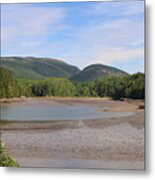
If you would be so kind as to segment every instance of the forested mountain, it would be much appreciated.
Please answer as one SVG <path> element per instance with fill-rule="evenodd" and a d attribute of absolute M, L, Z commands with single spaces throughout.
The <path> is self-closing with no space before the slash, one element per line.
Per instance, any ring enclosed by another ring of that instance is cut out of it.
<path fill-rule="evenodd" d="M 49 58 L 45 58 L 25 57 L 1 57 L 1 66 L 6 68 L 10 70 L 13 74 L 14 76 L 18 78 L 33 79 L 43 79 L 47 77 L 60 77 L 67 78 L 74 81 L 82 82 L 86 82 L 98 79 L 105 77 L 114 76 L 127 75 L 127 73 L 121 70 L 108 66 L 100 64 L 97 64 L 91 65 L 85 68 L 81 71 L 76 67 L 59 60 Z"/>
<path fill-rule="evenodd" d="M 71 77 L 71 80 L 73 80 L 81 82 L 86 82 L 96 80 L 104 77 L 117 76 L 121 76 L 128 75 L 127 73 L 123 71 L 113 67 L 100 64 L 93 64 L 95 65 L 91 65 L 83 69 L 83 71 L 81 71 L 77 74 Z"/>
<path fill-rule="evenodd" d="M 24 96 L 28 97 L 39 96 L 51 96 L 68 97 L 66 96 L 73 97 L 71 96 L 80 97 L 111 97 L 114 99 L 128 98 L 137 99 L 144 99 L 145 93 L 145 75 L 142 73 L 132 74 L 134 75 L 105 77 L 94 81 L 84 82 L 80 82 L 70 81 L 69 79 L 57 77 L 53 78 L 45 78 L 40 80 L 24 79 L 15 79 L 10 71 L 4 68 L 0 67 L 0 98 L 8 98 Z"/>
<path fill-rule="evenodd" d="M 70 65 L 62 61 L 54 59 L 46 58 L 25 57 L 24 57 L 1 57 L 1 66 L 6 68 L 12 71 L 13 75 L 18 78 L 35 79 L 42 79 L 48 77 L 64 77 L 68 78 L 74 75 L 80 71 L 77 67 Z"/>

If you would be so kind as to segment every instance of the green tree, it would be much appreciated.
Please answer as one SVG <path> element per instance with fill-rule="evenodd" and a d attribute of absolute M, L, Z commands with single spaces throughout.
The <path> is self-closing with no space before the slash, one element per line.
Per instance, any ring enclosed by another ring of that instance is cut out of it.
<path fill-rule="evenodd" d="M 4 68 L 0 67 L 0 98 L 9 98 L 16 97 L 20 96 L 20 91 L 19 86 L 17 81 L 12 75 L 12 73 L 8 70 Z"/>
<path fill-rule="evenodd" d="M 5 167 L 19 167 L 19 165 L 15 159 L 8 155 L 8 154 L 4 145 L 4 144 L 1 143 L 1 140 L 0 142 L 0 166 Z"/>
<path fill-rule="evenodd" d="M 134 74 L 128 78 L 128 81 L 127 86 L 125 91 L 126 97 L 134 99 L 144 99 L 145 97 L 145 75 L 142 73 L 136 73 L 138 74 Z"/>

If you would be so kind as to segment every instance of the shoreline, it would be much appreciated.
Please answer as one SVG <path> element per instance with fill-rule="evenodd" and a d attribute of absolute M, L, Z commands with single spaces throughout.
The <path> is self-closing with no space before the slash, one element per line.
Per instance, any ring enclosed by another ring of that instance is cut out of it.
<path fill-rule="evenodd" d="M 71 106 L 78 105 L 89 105 L 89 104 L 98 106 L 100 108 L 104 107 L 102 108 L 104 109 L 100 111 L 107 112 L 121 112 L 128 111 L 137 112 L 146 108 L 144 107 L 141 110 L 140 108 L 141 104 L 143 107 L 144 105 L 144 100 L 130 99 L 118 100 L 114 100 L 108 97 L 102 97 L 104 98 L 98 97 L 22 97 L 18 98 L 12 98 L 8 99 L 6 98 L 0 99 L 0 105 L 3 106 L 7 105 L 12 105 L 18 103 L 22 103 L 20 104 L 35 102 L 39 104 L 40 102 L 45 104 L 47 103 L 51 105 L 58 105 L 63 104 Z M 109 106 L 108 110 L 103 108 L 106 107 Z"/>
<path fill-rule="evenodd" d="M 8 102 L 13 102 L 29 99 L 105 99 L 109 100 L 113 98 L 107 97 L 101 97 L 103 98 L 99 97 L 86 97 L 88 96 L 83 97 L 69 96 L 61 97 L 63 96 L 33 96 L 25 97 L 27 96 L 23 96 L 19 97 L 7 98 L 0 98 L 0 102 L 5 102 L 3 103 Z"/>
<path fill-rule="evenodd" d="M 64 100 L 79 100 L 77 99 L 82 100 L 101 100 L 114 101 L 118 101 L 130 103 L 134 104 L 139 103 L 144 103 L 145 100 L 143 99 L 132 99 L 126 98 L 119 100 L 115 100 L 110 97 L 86 97 L 88 96 L 84 97 L 68 96 L 64 97 L 54 96 L 41 96 L 43 97 L 39 96 L 29 97 L 21 96 L 21 97 L 5 98 L 0 98 L 0 103 L 6 103 L 21 102 L 28 100 L 49 100 L 53 99 L 53 100 L 57 99 Z"/>
<path fill-rule="evenodd" d="M 1 130 L 33 130 L 37 129 L 36 130 L 56 129 L 56 130 L 68 128 L 75 128 L 80 126 L 78 124 L 82 124 L 81 126 L 86 126 L 96 128 L 101 128 L 111 126 L 116 124 L 127 123 L 134 127 L 138 128 L 139 129 L 144 128 L 144 120 L 143 115 L 144 117 L 144 113 L 142 110 L 141 112 L 137 112 L 137 113 L 131 116 L 111 118 L 97 118 L 93 119 L 77 120 L 54 120 L 30 121 L 12 121 L 2 120 L 0 123 L 1 127 Z"/>
<path fill-rule="evenodd" d="M 11 122 L 1 123 L 1 140 L 5 143 L 8 153 L 16 159 L 22 167 L 59 167 L 63 168 L 67 167 L 72 168 L 86 168 L 115 169 L 138 169 L 143 170 L 145 162 L 144 159 L 144 110 L 139 110 L 135 104 L 121 101 L 115 101 L 99 99 L 88 99 L 83 98 L 81 99 L 69 98 L 65 99 L 57 98 L 43 101 L 40 99 L 27 99 L 26 102 L 16 102 L 19 103 L 38 103 L 42 102 L 46 104 L 47 103 L 54 106 L 56 104 L 78 105 L 81 104 L 86 105 L 92 103 L 100 107 L 109 106 L 112 108 L 124 108 L 135 112 L 135 114 L 131 116 L 108 118 L 102 118 L 90 120 L 65 120 L 46 122 Z M 15 103 L 11 103 L 8 105 L 12 105 Z"/>

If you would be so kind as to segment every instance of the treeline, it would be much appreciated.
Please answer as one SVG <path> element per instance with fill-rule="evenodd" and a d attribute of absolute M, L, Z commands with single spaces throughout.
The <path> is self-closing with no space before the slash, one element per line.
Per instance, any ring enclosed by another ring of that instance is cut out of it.
<path fill-rule="evenodd" d="M 20 96 L 24 96 L 28 97 L 35 96 L 53 96 L 68 97 L 66 96 L 74 97 L 72 96 L 79 97 L 111 97 L 114 99 L 128 98 L 137 99 L 144 99 L 145 91 L 145 86 L 144 81 L 145 83 L 145 77 L 143 73 L 139 73 L 131 75 L 126 76 L 114 77 L 108 77 L 86 83 L 73 82 L 67 79 L 61 78 L 49 78 L 41 80 L 33 80 L 21 79 L 15 80 L 12 76 L 10 72 L 2 68 L 1 71 L 2 76 L 0 76 L 0 86 L 2 86 L 0 96 L 0 98 L 5 98 Z"/>
<path fill-rule="evenodd" d="M 114 99 L 128 98 L 135 99 L 144 99 L 145 97 L 145 75 L 142 73 L 138 73 L 136 74 L 130 75 L 122 77 L 111 77 L 98 80 L 94 82 L 95 83 L 91 85 L 92 91 L 95 91 L 99 97 L 103 97 L 108 96 L 113 98 Z"/>
<path fill-rule="evenodd" d="M 0 67 L 0 98 L 7 98 L 16 97 L 20 96 L 20 90 L 17 80 L 13 77 L 11 72 L 8 70 L 4 68 Z"/>
<path fill-rule="evenodd" d="M 28 96 L 26 97 L 33 96 L 60 96 L 64 97 L 69 96 L 75 96 L 76 88 L 72 82 L 67 79 L 59 78 L 46 78 L 48 79 L 38 80 L 32 80 L 22 79 L 18 80 L 19 88 L 20 86 L 20 91 L 22 96 Z"/>

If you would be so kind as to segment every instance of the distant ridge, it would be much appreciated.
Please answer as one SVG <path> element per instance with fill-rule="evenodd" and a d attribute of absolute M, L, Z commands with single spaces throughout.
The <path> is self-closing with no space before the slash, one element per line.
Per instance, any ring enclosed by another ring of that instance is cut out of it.
<path fill-rule="evenodd" d="M 81 71 L 75 75 L 71 77 L 71 80 L 82 82 L 92 81 L 103 77 L 114 76 L 124 76 L 129 74 L 127 73 L 126 72 L 113 67 L 101 64 L 94 64 L 89 66 L 88 66 Z"/>
<path fill-rule="evenodd" d="M 14 75 L 18 78 L 37 79 L 41 79 L 47 77 L 63 77 L 68 78 L 74 75 L 80 71 L 79 68 L 76 67 L 59 60 L 50 58 L 45 58 L 27 57 L 1 57 L 1 66 L 6 68 L 10 70 L 13 74 Z"/>
<path fill-rule="evenodd" d="M 0 65 L 8 69 L 12 72 L 14 76 L 18 78 L 35 79 L 42 79 L 48 77 L 62 77 L 67 78 L 73 81 L 84 82 L 86 82 L 98 79 L 103 77 L 114 76 L 121 76 L 128 75 L 126 72 L 113 67 L 101 64 L 95 64 L 88 66 L 81 71 L 78 67 L 68 64 L 62 61 L 57 59 L 47 58 L 27 57 L 1 57 L 1 61 Z"/>

